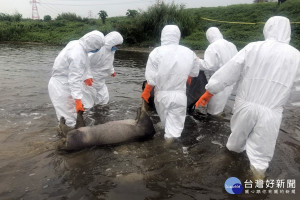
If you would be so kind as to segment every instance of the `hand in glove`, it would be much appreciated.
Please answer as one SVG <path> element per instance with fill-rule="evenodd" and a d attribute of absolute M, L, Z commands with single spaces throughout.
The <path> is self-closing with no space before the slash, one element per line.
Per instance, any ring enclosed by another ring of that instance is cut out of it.
<path fill-rule="evenodd" d="M 84 110 L 81 99 L 75 99 L 76 112 L 78 113 L 80 111 L 84 111 Z"/>
<path fill-rule="evenodd" d="M 195 105 L 197 106 L 195 107 L 199 107 L 199 104 L 203 107 L 208 103 L 210 99 L 213 95 L 214 94 L 211 94 L 207 89 L 206 91 L 199 99 L 196 103 Z"/>
<path fill-rule="evenodd" d="M 154 86 L 152 86 L 147 83 L 143 92 L 141 95 L 142 98 L 148 103 L 149 103 L 149 99 L 151 95 L 150 92 L 152 91 L 153 87 Z"/>
<path fill-rule="evenodd" d="M 87 79 L 84 81 L 86 85 L 91 86 L 92 86 L 93 80 L 94 79 L 91 78 Z"/>

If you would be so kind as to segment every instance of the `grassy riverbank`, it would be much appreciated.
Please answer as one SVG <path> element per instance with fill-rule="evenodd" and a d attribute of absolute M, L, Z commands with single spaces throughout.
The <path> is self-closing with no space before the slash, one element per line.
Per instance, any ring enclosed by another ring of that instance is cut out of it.
<path fill-rule="evenodd" d="M 124 46 L 147 47 L 153 47 L 159 45 L 160 31 L 165 24 L 178 24 L 182 32 L 182 38 L 181 43 L 193 49 L 205 49 L 208 45 L 205 34 L 207 28 L 214 26 L 219 27 L 225 38 L 235 43 L 240 49 L 250 42 L 264 39 L 262 32 L 265 21 L 270 17 L 276 15 L 287 16 L 291 22 L 300 22 L 300 0 L 289 0 L 279 6 L 275 2 L 234 5 L 223 7 L 186 9 L 182 6 L 173 4 L 163 4 L 160 6 L 153 6 L 133 17 L 112 17 L 107 19 L 105 24 L 99 19 L 93 19 L 81 18 L 75 14 L 65 13 L 53 20 L 48 21 L 23 19 L 18 15 L 9 16 L 4 14 L 0 15 L 0 41 L 35 42 L 64 45 L 71 40 L 77 39 L 89 31 L 97 29 L 105 33 L 115 30 L 119 31 L 124 37 Z M 291 44 L 300 50 L 300 23 L 292 23 L 292 37 Z"/>

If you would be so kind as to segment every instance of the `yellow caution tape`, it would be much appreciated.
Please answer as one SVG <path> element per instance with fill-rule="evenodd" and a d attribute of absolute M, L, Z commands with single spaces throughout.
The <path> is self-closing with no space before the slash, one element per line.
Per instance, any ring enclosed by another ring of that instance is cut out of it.
<path fill-rule="evenodd" d="M 244 22 L 237 22 L 223 21 L 211 19 L 207 18 L 201 17 L 201 19 L 209 21 L 212 21 L 224 23 L 239 24 L 243 24 L 254 25 L 258 23 Z M 261 23 L 260 21 L 259 23 Z"/>
<path fill-rule="evenodd" d="M 211 19 L 207 18 L 201 17 L 201 19 L 209 21 L 211 21 L 223 23 L 237 24 L 241 24 L 254 25 L 259 24 L 263 24 L 266 22 L 259 22 L 255 23 L 249 22 L 238 22 L 224 21 Z M 300 24 L 300 22 L 289 22 L 292 24 Z"/>

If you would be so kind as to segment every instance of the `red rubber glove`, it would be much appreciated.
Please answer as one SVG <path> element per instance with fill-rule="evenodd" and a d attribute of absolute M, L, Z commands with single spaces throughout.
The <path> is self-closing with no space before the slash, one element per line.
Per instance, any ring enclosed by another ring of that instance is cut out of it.
<path fill-rule="evenodd" d="M 76 112 L 78 113 L 80 111 L 84 111 L 84 110 L 81 99 L 75 99 Z"/>
<path fill-rule="evenodd" d="M 152 86 L 147 83 L 142 94 L 141 95 L 142 98 L 148 103 L 149 103 L 149 99 L 151 95 L 150 94 L 151 90 L 152 92 L 153 87 L 154 86 Z"/>
<path fill-rule="evenodd" d="M 207 89 L 206 91 L 199 99 L 196 103 L 195 105 L 197 106 L 195 107 L 199 107 L 199 104 L 203 107 L 208 103 L 210 99 L 213 95 L 214 94 L 211 94 Z"/>
<path fill-rule="evenodd" d="M 116 75 L 116 72 L 115 71 L 114 73 L 110 75 L 113 77 L 117 76 Z"/>
<path fill-rule="evenodd" d="M 189 75 L 187 81 L 188 85 L 191 85 L 192 77 L 190 76 Z"/>
<path fill-rule="evenodd" d="M 91 78 L 87 79 L 84 81 L 86 85 L 91 86 L 92 86 L 93 80 L 94 79 Z"/>

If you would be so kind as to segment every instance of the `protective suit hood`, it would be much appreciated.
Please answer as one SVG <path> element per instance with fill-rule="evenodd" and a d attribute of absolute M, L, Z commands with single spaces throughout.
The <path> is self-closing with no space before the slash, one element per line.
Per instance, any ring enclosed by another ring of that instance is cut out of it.
<path fill-rule="evenodd" d="M 180 36 L 181 38 L 181 33 L 178 27 L 179 26 L 173 25 L 166 25 L 163 29 L 161 35 L 161 45 L 162 45 L 179 44 Z"/>
<path fill-rule="evenodd" d="M 207 40 L 208 40 L 210 44 L 220 39 L 223 39 L 223 35 L 222 34 L 219 30 L 219 29 L 215 27 L 213 27 L 209 28 L 206 32 L 206 34 Z"/>
<path fill-rule="evenodd" d="M 105 46 L 109 47 L 110 48 L 114 46 L 119 45 L 123 43 L 123 39 L 122 35 L 118 32 L 116 31 L 115 31 L 108 33 L 105 37 Z"/>
<path fill-rule="evenodd" d="M 287 45 L 290 41 L 291 37 L 291 28 L 289 19 L 285 17 L 279 16 L 273 16 L 275 17 L 271 17 L 266 23 L 264 27 L 263 33 L 266 40 L 274 40 L 280 42 L 287 43 Z"/>
<path fill-rule="evenodd" d="M 95 30 L 86 34 L 82 37 L 79 39 L 83 44 L 87 52 L 93 51 L 99 49 L 103 46 L 105 41 L 104 36 L 102 33 L 96 30 Z"/>

